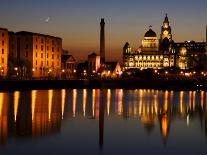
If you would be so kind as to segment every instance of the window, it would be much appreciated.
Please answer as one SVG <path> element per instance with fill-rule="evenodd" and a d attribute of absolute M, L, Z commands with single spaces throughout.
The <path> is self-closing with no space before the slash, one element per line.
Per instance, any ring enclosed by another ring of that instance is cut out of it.
<path fill-rule="evenodd" d="M 4 58 L 2 58 L 2 63 L 4 63 Z"/>
<path fill-rule="evenodd" d="M 52 62 L 52 68 L 54 66 L 54 62 Z"/>
<path fill-rule="evenodd" d="M 47 50 L 49 50 L 49 46 L 47 46 Z"/>
<path fill-rule="evenodd" d="M 2 46 L 4 46 L 4 41 L 2 41 Z"/>
<path fill-rule="evenodd" d="M 43 66 L 43 61 L 41 61 L 41 66 Z"/>
<path fill-rule="evenodd" d="M 37 59 L 36 61 L 36 66 L 37 64 Z"/>
<path fill-rule="evenodd" d="M 36 44 L 36 51 L 38 47 Z"/>
<path fill-rule="evenodd" d="M 36 58 L 38 56 L 36 51 Z"/>
<path fill-rule="evenodd" d="M 47 67 L 48 65 L 48 60 L 47 62 Z"/>
<path fill-rule="evenodd" d="M 2 33 L 2 37 L 4 37 L 4 33 Z"/>
<path fill-rule="evenodd" d="M 43 58 L 43 53 L 41 53 L 41 58 Z"/>
<path fill-rule="evenodd" d="M 54 59 L 54 54 L 52 54 L 52 59 Z"/>
<path fill-rule="evenodd" d="M 27 50 L 25 56 L 28 57 L 28 52 Z"/>
<path fill-rule="evenodd" d="M 2 49 L 2 54 L 4 54 L 4 49 Z"/>
<path fill-rule="evenodd" d="M 47 59 L 49 57 L 47 52 Z"/>
<path fill-rule="evenodd" d="M 52 47 L 52 52 L 54 52 L 54 47 Z"/>
<path fill-rule="evenodd" d="M 29 45 L 28 47 L 28 44 L 26 44 L 25 49 L 28 49 Z"/>
<path fill-rule="evenodd" d="M 43 46 L 41 46 L 41 51 L 43 51 Z"/>

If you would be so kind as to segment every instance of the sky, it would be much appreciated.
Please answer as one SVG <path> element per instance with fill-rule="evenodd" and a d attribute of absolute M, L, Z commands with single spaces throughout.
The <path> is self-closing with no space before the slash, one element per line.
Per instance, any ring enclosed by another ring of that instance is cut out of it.
<path fill-rule="evenodd" d="M 167 12 L 172 29 L 173 39 L 176 42 L 189 40 L 202 41 L 206 40 L 207 8 L 206 10 L 207 0 L 126 0 L 1 0 L 0 11 L 0 28 L 6 28 L 10 31 L 18 32 L 19 31 L 27 31 L 57 36 L 63 38 L 63 48 L 69 51 L 77 60 L 82 61 L 87 59 L 88 54 L 95 52 L 99 53 L 100 23 L 101 18 L 105 18 L 106 52 L 106 59 L 110 61 L 115 60 L 119 61 L 122 57 L 122 49 L 126 41 L 129 42 L 132 48 L 135 50 L 139 48 L 145 32 L 149 29 L 149 25 L 153 25 L 152 29 L 156 32 L 158 37 L 160 36 L 161 26 Z"/>

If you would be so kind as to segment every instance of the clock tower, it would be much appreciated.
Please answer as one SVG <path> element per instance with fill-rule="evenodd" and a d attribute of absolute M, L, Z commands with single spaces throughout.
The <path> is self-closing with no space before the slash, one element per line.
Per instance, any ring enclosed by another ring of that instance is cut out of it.
<path fill-rule="evenodd" d="M 172 41 L 171 26 L 170 26 L 167 14 L 166 13 L 165 20 L 164 18 L 163 24 L 161 28 L 161 42 L 163 42 L 163 40 L 168 40 L 170 43 Z"/>

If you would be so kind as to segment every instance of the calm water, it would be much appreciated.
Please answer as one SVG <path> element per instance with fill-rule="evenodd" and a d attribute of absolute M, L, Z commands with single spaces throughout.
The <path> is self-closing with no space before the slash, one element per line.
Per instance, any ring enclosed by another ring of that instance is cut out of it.
<path fill-rule="evenodd" d="M 107 155 L 112 154 L 114 155 L 131 154 L 207 154 L 207 92 L 198 92 L 194 91 L 184 92 L 146 90 L 124 90 L 120 89 L 114 90 L 101 90 L 97 89 L 87 90 L 88 89 L 80 90 L 75 89 L 71 90 L 37 90 L 21 92 L 17 91 L 13 92 L 0 92 L 0 154 L 55 154 L 96 154 Z"/>

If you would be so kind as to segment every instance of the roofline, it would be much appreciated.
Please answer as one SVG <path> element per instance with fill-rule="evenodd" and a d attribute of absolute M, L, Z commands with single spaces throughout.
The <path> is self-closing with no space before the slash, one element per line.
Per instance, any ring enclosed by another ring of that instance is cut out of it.
<path fill-rule="evenodd" d="M 52 37 L 57 39 L 61 39 L 62 41 L 62 38 L 58 37 L 45 34 L 37 33 L 25 31 L 20 31 L 15 33 L 16 34 L 22 34 L 35 35 L 47 37 Z"/>
<path fill-rule="evenodd" d="M 5 28 L 1 28 L 0 26 L 0 30 L 4 30 L 8 31 L 9 30 Z"/>

